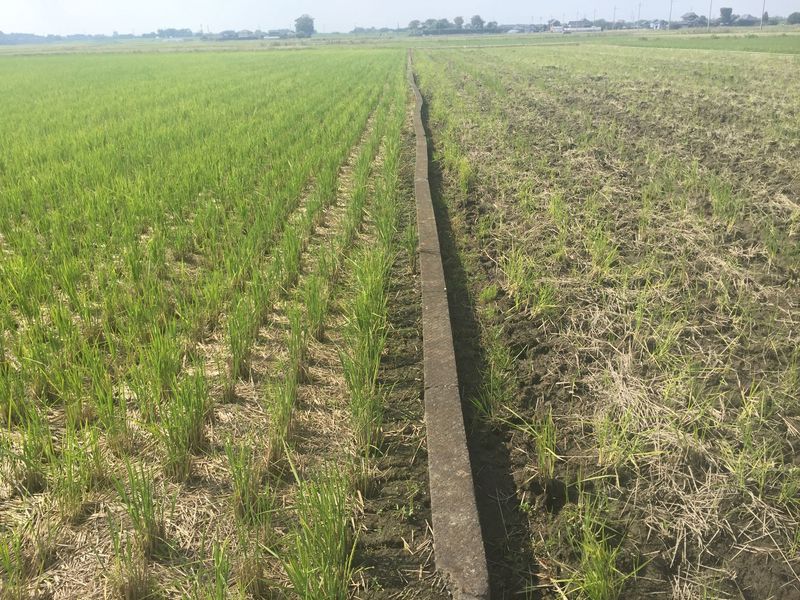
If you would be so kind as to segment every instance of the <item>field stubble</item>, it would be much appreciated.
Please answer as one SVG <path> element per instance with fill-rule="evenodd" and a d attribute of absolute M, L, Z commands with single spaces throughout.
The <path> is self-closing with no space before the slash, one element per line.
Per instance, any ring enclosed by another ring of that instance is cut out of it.
<path fill-rule="evenodd" d="M 470 366 L 482 374 L 466 392 L 477 412 L 476 431 L 489 424 L 510 451 L 516 494 L 505 506 L 510 515 L 527 515 L 528 544 L 538 564 L 515 560 L 519 527 L 506 530 L 503 580 L 494 587 L 501 598 L 526 590 L 533 596 L 605 599 L 653 597 L 794 598 L 800 589 L 797 556 L 800 515 L 798 500 L 798 268 L 799 228 L 797 144 L 797 85 L 788 75 L 797 65 L 795 57 L 612 48 L 562 48 L 419 52 L 416 61 L 443 180 L 441 192 L 451 217 L 478 325 L 479 346 Z"/>

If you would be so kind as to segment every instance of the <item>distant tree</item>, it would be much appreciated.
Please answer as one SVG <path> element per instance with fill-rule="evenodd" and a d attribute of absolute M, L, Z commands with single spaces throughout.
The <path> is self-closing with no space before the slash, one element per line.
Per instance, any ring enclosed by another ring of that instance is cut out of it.
<path fill-rule="evenodd" d="M 452 26 L 448 19 L 444 18 L 436 21 L 435 29 L 440 30 L 446 30 L 451 28 Z"/>
<path fill-rule="evenodd" d="M 770 19 L 769 15 L 767 11 L 764 11 L 762 17 L 763 23 L 768 24 L 769 24 Z"/>
<path fill-rule="evenodd" d="M 699 19 L 698 15 L 693 12 L 689 12 L 684 14 L 681 18 L 684 23 L 691 27 L 697 26 Z"/>
<path fill-rule="evenodd" d="M 458 16 L 454 18 L 453 22 L 455 26 L 459 30 L 463 28 L 464 21 L 463 17 L 459 16 Z"/>
<path fill-rule="evenodd" d="M 787 18 L 787 23 L 792 24 L 800 24 L 800 12 L 795 12 L 790 14 Z"/>
<path fill-rule="evenodd" d="M 424 22 L 424 28 L 428 30 L 432 30 L 435 29 L 438 21 L 436 19 L 430 18 Z"/>
<path fill-rule="evenodd" d="M 720 22 L 724 25 L 729 25 L 732 21 L 732 13 L 733 9 L 729 7 L 721 7 L 720 10 Z"/>
<path fill-rule="evenodd" d="M 309 37 L 315 33 L 314 20 L 309 14 L 304 14 L 295 20 L 295 31 L 298 36 L 305 37 Z"/>
<path fill-rule="evenodd" d="M 408 27 L 410 30 L 415 31 L 419 29 L 421 25 L 420 21 L 415 19 L 415 20 L 410 21 Z"/>
<path fill-rule="evenodd" d="M 484 28 L 484 20 L 478 15 L 474 15 L 471 19 L 471 25 L 472 29 L 481 30 Z"/>
<path fill-rule="evenodd" d="M 498 27 L 498 23 L 495 21 L 489 21 L 485 26 L 485 30 L 488 31 L 497 31 Z"/>
<path fill-rule="evenodd" d="M 751 26 L 755 25 L 759 23 L 759 19 L 757 17 L 747 14 L 745 14 L 735 19 L 734 24 L 738 26 Z"/>

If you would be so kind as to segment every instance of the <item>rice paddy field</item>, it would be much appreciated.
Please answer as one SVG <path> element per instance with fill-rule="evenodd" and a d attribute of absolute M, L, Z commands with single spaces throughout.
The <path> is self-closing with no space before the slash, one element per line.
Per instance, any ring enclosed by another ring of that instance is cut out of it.
<path fill-rule="evenodd" d="M 303 598 L 449 598 L 445 580 L 435 572 L 425 443 L 420 296 L 413 190 L 414 146 L 405 41 L 273 49 L 245 44 L 219 50 L 145 47 L 2 52 L 0 70 L 0 598 Z M 798 35 L 715 38 L 578 38 L 562 44 L 545 37 L 497 48 L 428 39 L 413 54 L 413 70 L 424 96 L 433 156 L 431 179 L 443 243 L 463 403 L 494 598 L 800 599 L 800 93 Z"/>
<path fill-rule="evenodd" d="M 50 597 L 272 597 L 285 593 L 304 598 L 387 597 L 400 592 L 439 598 L 439 583 L 433 575 L 420 395 L 418 310 L 408 158 L 406 57 L 403 51 L 264 53 L 20 56 L 0 63 L 3 109 L 0 113 L 0 319 L 0 409 L 2 413 L 0 513 L 0 595 L 5 598 Z"/>
<path fill-rule="evenodd" d="M 800 90 L 796 55 L 579 45 L 575 46 L 417 51 L 414 60 L 427 107 L 438 172 L 441 222 L 453 230 L 448 271 L 465 402 L 473 407 L 473 458 L 497 597 L 594 598 L 800 598 L 800 160 Z"/>

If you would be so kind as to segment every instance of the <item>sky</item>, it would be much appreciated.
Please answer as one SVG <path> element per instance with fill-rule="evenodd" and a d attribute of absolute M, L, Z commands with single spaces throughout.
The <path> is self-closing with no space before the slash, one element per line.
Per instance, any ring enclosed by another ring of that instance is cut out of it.
<path fill-rule="evenodd" d="M 636 19 L 641 1 L 641 19 L 668 18 L 670 0 L 552 0 L 547 1 L 497 0 L 154 0 L 0 0 L 0 31 L 45 34 L 85 33 L 89 34 L 134 33 L 139 34 L 170 27 L 212 30 L 293 28 L 295 18 L 306 12 L 314 17 L 317 30 L 322 32 L 349 31 L 356 27 L 404 27 L 412 19 L 468 17 L 478 13 L 487 21 L 494 20 L 500 23 L 529 23 L 548 19 L 603 18 L 611 20 L 616 5 L 616 18 Z M 736 14 L 760 15 L 762 0 L 713 0 L 713 15 L 718 16 L 720 6 L 731 6 Z M 708 0 L 673 0 L 673 15 L 676 19 L 689 10 L 708 15 Z M 770 15 L 785 15 L 800 10 L 800 0 L 767 0 L 766 7 Z"/>

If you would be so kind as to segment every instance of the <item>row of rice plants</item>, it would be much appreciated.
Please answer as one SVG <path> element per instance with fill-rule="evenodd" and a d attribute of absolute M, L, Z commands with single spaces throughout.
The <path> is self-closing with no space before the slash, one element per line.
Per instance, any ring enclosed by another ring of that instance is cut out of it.
<path fill-rule="evenodd" d="M 383 342 L 387 334 L 386 301 L 388 269 L 394 259 L 394 241 L 396 230 L 400 129 L 403 122 L 406 93 L 404 80 L 399 76 L 389 92 L 387 110 L 378 114 L 373 134 L 356 162 L 352 194 L 333 243 L 334 253 L 321 246 L 314 271 L 308 274 L 295 302 L 305 302 L 309 287 L 314 288 L 322 281 L 328 281 L 323 297 L 306 304 L 305 312 L 296 305 L 289 305 L 289 355 L 284 379 L 279 385 L 280 395 L 270 398 L 276 430 L 270 442 L 271 446 L 280 443 L 290 454 L 277 457 L 273 469 L 285 460 L 297 485 L 293 510 L 295 524 L 289 538 L 275 551 L 294 593 L 303 599 L 349 598 L 354 570 L 355 537 L 352 528 L 354 494 L 363 487 L 363 459 L 378 442 L 381 396 L 377 380 L 377 367 L 381 359 Z M 288 414 L 297 400 L 297 387 L 304 370 L 305 350 L 311 336 L 309 325 L 324 322 L 338 275 L 361 227 L 369 191 L 368 182 L 371 177 L 378 180 L 372 192 L 370 240 L 376 243 L 361 248 L 348 266 L 351 291 L 341 351 L 342 373 L 350 394 L 354 456 L 328 456 L 310 473 L 300 473 L 294 466 Z M 379 164 L 375 161 L 379 143 L 383 143 Z M 320 313 L 313 318 L 309 315 L 315 304 Z M 375 163 L 380 165 L 380 172 L 374 173 Z"/>

